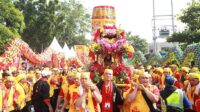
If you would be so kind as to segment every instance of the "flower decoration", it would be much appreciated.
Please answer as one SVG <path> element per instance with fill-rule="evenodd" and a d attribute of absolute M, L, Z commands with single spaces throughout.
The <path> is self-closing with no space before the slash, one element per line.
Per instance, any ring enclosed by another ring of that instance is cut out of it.
<path fill-rule="evenodd" d="M 94 32 L 93 36 L 94 34 L 94 41 L 96 41 L 98 39 L 103 37 L 104 38 L 110 38 L 108 39 L 117 38 L 125 38 L 125 34 L 124 30 L 120 29 L 117 29 L 115 25 L 112 26 L 108 25 L 104 25 L 104 26 L 100 28 L 95 31 Z"/>
<path fill-rule="evenodd" d="M 89 46 L 89 50 L 95 53 L 99 53 L 100 52 L 102 48 L 100 44 L 95 42 L 93 43 Z"/>
<path fill-rule="evenodd" d="M 129 81 L 128 82 L 130 75 L 131 77 L 131 72 L 130 68 L 125 65 L 126 64 L 121 63 L 121 64 L 114 66 L 113 66 L 112 70 L 113 68 L 113 73 L 116 78 L 116 83 L 128 83 Z"/>
<path fill-rule="evenodd" d="M 123 44 L 123 47 L 126 53 L 129 54 L 131 53 L 131 55 L 134 51 L 134 49 L 132 45 L 128 43 L 124 43 L 126 44 Z"/>
<path fill-rule="evenodd" d="M 96 61 L 92 63 L 88 66 L 88 69 L 91 73 L 92 78 L 91 78 L 93 82 L 98 83 L 100 81 L 101 77 L 102 73 L 103 75 L 104 70 L 103 66 Z"/>
<path fill-rule="evenodd" d="M 111 52 L 115 52 L 120 51 L 121 47 L 123 44 L 124 42 L 125 44 L 126 40 L 125 38 L 118 39 L 113 43 L 109 43 L 103 38 L 99 39 L 97 41 L 106 51 Z"/>

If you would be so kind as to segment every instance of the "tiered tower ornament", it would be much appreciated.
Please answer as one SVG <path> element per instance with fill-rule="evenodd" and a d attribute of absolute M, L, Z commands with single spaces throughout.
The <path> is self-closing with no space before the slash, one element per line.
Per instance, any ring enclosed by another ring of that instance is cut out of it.
<path fill-rule="evenodd" d="M 117 28 L 115 24 L 116 23 L 115 16 L 115 11 L 114 7 L 110 6 L 96 6 L 98 7 L 94 7 L 93 11 L 92 22 L 93 38 L 93 42 L 89 47 L 89 55 L 91 58 L 93 63 L 91 64 L 89 68 L 92 73 L 93 71 L 94 78 L 93 78 L 95 82 L 98 81 L 99 77 L 98 76 L 102 74 L 103 74 L 104 69 L 107 68 L 113 69 L 114 73 L 114 77 L 115 75 L 116 77 L 115 81 L 118 83 L 128 83 L 129 78 L 131 74 L 131 72 L 129 68 L 123 63 L 122 56 L 126 55 L 130 58 L 134 57 L 133 56 L 134 49 L 130 44 L 126 42 L 126 38 L 124 30 Z"/>

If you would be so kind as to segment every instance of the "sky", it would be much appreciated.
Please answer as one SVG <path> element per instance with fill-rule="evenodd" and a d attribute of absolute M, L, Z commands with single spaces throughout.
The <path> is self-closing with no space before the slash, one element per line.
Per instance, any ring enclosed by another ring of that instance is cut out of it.
<path fill-rule="evenodd" d="M 133 35 L 138 35 L 142 38 L 147 40 L 148 44 L 152 42 L 152 37 L 153 20 L 152 22 L 153 16 L 153 0 L 79 0 L 88 11 L 92 14 L 93 8 L 93 7 L 101 5 L 106 5 L 113 6 L 115 7 L 116 21 L 116 26 L 120 26 L 120 28 L 124 29 L 126 32 L 131 31 Z M 171 0 L 154 0 L 155 4 L 155 15 L 171 15 Z M 157 18 L 160 19 L 155 21 L 156 23 L 156 27 L 157 37 L 158 35 L 159 29 L 163 28 L 162 27 L 167 25 L 167 27 L 170 31 L 172 29 L 171 25 L 172 25 L 171 17 L 169 16 L 164 16 Z M 173 0 L 174 15 L 180 14 L 181 10 L 187 6 L 187 3 L 191 2 L 193 0 Z M 175 19 L 176 31 L 180 31 L 184 29 L 185 25 L 179 21 L 178 22 L 176 16 Z"/>

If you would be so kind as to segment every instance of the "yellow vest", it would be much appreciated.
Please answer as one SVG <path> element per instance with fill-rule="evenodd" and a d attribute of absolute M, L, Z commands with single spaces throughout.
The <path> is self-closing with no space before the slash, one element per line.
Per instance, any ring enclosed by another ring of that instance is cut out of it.
<path fill-rule="evenodd" d="M 167 100 L 167 105 L 173 107 L 177 107 L 183 110 L 184 107 L 183 102 L 184 94 L 182 90 L 178 89 L 177 90 L 173 92 L 170 96 L 167 97 L 166 102 Z M 167 108 L 165 107 L 167 107 L 164 101 L 162 101 L 161 100 L 161 108 L 163 112 L 166 111 Z M 162 103 L 163 102 L 163 105 Z"/>

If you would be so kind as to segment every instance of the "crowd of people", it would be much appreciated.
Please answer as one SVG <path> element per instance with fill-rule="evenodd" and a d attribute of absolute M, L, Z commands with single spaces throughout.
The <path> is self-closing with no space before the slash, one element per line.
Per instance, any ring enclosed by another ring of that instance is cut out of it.
<path fill-rule="evenodd" d="M 132 69 L 131 83 L 126 85 L 123 87 L 118 87 L 113 80 L 113 69 L 105 69 L 102 75 L 102 80 L 96 84 L 92 82 L 89 71 L 88 71 L 66 67 L 62 69 L 43 67 L 39 69 L 31 70 L 27 71 L 23 70 L 4 70 L 0 76 L 0 112 L 184 112 L 200 112 L 200 73 L 197 67 L 190 68 L 184 67 L 179 68 L 177 65 L 173 64 L 166 67 L 155 67 L 149 66 L 145 67 L 141 66 L 130 69 Z"/>

